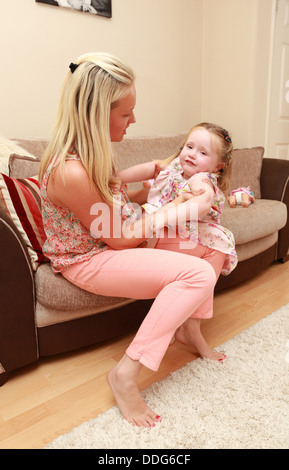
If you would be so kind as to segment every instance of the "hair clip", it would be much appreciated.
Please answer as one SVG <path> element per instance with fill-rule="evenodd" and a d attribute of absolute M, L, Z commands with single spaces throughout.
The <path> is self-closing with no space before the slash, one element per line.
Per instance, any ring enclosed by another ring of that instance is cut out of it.
<path fill-rule="evenodd" d="M 80 64 L 70 63 L 69 67 L 72 73 L 74 73 L 74 72 L 79 65 Z"/>
<path fill-rule="evenodd" d="M 232 142 L 228 132 L 228 131 L 224 129 L 223 128 L 222 133 L 226 141 L 230 143 Z"/>

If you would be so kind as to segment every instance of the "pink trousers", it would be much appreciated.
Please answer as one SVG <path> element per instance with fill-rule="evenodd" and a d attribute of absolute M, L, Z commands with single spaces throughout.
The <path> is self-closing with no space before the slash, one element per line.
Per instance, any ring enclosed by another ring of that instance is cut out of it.
<path fill-rule="evenodd" d="M 213 293 L 215 284 L 224 263 L 225 255 L 221 253 L 199 245 L 194 248 L 180 248 L 179 240 L 162 238 L 155 248 L 140 248 L 121 250 L 109 250 L 99 253 L 87 261 L 73 265 L 62 273 L 66 279 L 83 289 L 100 295 L 125 297 L 139 299 L 155 299 L 148 313 L 142 323 L 136 335 L 126 352 L 130 358 L 153 370 L 157 370 L 176 329 L 190 317 L 195 318 L 208 318 L 212 316 L 213 308 Z"/>

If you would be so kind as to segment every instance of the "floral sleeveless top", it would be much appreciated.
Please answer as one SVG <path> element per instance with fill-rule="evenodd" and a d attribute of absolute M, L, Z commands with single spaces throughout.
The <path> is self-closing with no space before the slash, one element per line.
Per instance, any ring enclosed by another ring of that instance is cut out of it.
<path fill-rule="evenodd" d="M 54 272 L 61 272 L 73 264 L 79 262 L 86 261 L 96 254 L 111 248 L 99 238 L 95 238 L 91 233 L 74 214 L 69 208 L 54 205 L 47 196 L 47 186 L 50 174 L 53 168 L 58 165 L 58 162 L 52 162 L 48 167 L 43 179 L 41 187 L 41 201 L 43 225 L 47 238 L 43 246 L 43 252 L 48 259 L 50 259 L 52 268 Z M 125 207 L 126 211 L 122 211 L 122 219 L 132 219 L 128 222 L 133 224 L 134 218 L 134 211 L 126 195 L 125 188 L 121 187 L 120 192 L 119 199 Z M 66 160 L 81 160 L 76 152 L 72 150 Z"/>
<path fill-rule="evenodd" d="M 228 275 L 236 266 L 238 261 L 235 249 L 235 241 L 232 232 L 224 227 L 220 223 L 220 217 L 225 201 L 225 196 L 219 188 L 217 184 L 217 175 L 206 172 L 202 172 L 193 176 L 193 178 L 209 179 L 213 185 L 215 196 L 210 212 L 198 220 L 198 223 L 189 223 L 178 226 L 178 231 L 181 237 L 185 238 L 189 238 L 196 243 L 227 254 L 225 262 L 222 271 L 222 275 Z M 183 191 L 190 191 L 190 181 L 184 178 L 182 168 L 177 157 L 162 171 L 159 174 L 157 178 L 153 181 L 148 195 L 147 202 L 143 207 L 147 213 L 152 213 L 167 203 L 175 199 Z"/>

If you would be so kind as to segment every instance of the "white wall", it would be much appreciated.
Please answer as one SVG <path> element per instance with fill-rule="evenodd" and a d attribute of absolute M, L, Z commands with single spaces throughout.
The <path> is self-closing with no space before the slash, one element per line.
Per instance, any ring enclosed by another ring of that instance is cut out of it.
<path fill-rule="evenodd" d="M 272 7 L 272 0 L 218 0 L 214 2 L 210 0 L 204 0 L 204 37 L 202 114 L 209 120 L 222 122 L 224 126 L 231 130 L 233 135 L 233 140 L 239 147 L 259 145 L 264 145 L 265 138 L 268 80 L 270 61 L 270 34 Z"/>
<path fill-rule="evenodd" d="M 187 131 L 192 125 L 202 120 L 214 121 L 232 131 L 235 146 L 240 147 L 265 144 L 265 119 L 267 103 L 267 87 L 269 63 L 271 8 L 273 0 L 166 0 L 112 0 L 112 19 L 68 9 L 37 3 L 33 0 L 14 0 L 1 4 L 0 31 L 1 56 L 0 119 L 0 134 L 9 137 L 47 137 L 55 118 L 61 86 L 69 65 L 78 55 L 95 50 L 107 51 L 122 57 L 135 69 L 137 90 L 136 124 L 130 127 L 128 135 L 168 134 Z"/>
<path fill-rule="evenodd" d="M 199 119 L 201 108 L 200 89 L 201 85 L 202 15 L 202 0 L 112 0 L 112 19 L 73 10 L 37 3 L 33 0 L 14 0 L 1 4 L 0 35 L 1 52 L 0 125 L 0 134 L 10 137 L 46 137 L 54 121 L 61 86 L 70 62 L 82 53 L 94 51 L 105 51 L 117 55 L 128 62 L 134 69 L 137 79 L 137 102 L 136 113 L 137 123 L 130 127 L 129 135 L 167 134 L 186 131 L 188 127 Z"/>
<path fill-rule="evenodd" d="M 218 121 L 232 131 L 233 139 L 235 146 L 242 147 L 258 145 L 265 145 L 265 140 L 268 84 L 270 68 L 270 34 L 272 10 L 272 0 L 204 0 L 204 35 L 202 97 L 202 114 L 209 121 Z"/>

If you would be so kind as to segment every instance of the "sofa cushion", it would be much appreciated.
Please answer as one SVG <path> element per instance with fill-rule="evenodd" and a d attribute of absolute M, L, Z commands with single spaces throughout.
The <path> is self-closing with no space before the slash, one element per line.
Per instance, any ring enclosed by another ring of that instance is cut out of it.
<path fill-rule="evenodd" d="M 247 243 L 267 236 L 279 230 L 286 225 L 287 217 L 287 208 L 285 204 L 279 201 L 262 199 L 258 199 L 247 208 L 239 205 L 232 209 L 226 202 L 221 218 L 221 224 L 233 232 L 236 245 Z"/>
<path fill-rule="evenodd" d="M 40 265 L 35 274 L 36 294 L 38 306 L 37 311 L 44 313 L 37 320 L 37 325 L 40 326 L 71 320 L 80 316 L 85 316 L 109 310 L 133 302 L 133 299 L 118 297 L 108 297 L 94 294 L 84 290 L 74 285 L 68 281 L 60 274 L 54 274 L 49 264 L 45 263 Z M 55 318 L 50 316 L 52 311 L 55 311 Z M 45 312 L 50 312 L 47 319 Z"/>
<path fill-rule="evenodd" d="M 19 142 L 8 139 L 2 136 L 0 136 L 0 172 L 8 175 L 9 173 L 8 162 L 9 164 L 9 158 L 11 154 L 16 153 L 23 156 L 28 156 L 31 158 L 35 158 L 33 154 L 23 148 L 19 144 Z"/>
<path fill-rule="evenodd" d="M 236 245 L 236 250 L 239 263 L 243 261 L 254 257 L 264 252 L 272 247 L 277 244 L 278 240 L 278 232 L 274 232 L 274 233 L 258 239 L 254 240 L 250 242 Z"/>
<path fill-rule="evenodd" d="M 119 170 L 121 170 L 137 164 L 160 159 L 166 159 L 175 153 L 181 146 L 185 142 L 186 134 L 178 134 L 176 135 L 166 136 L 132 137 L 128 137 L 121 142 L 114 142 L 113 147 L 116 157 L 117 162 L 116 165 Z M 141 186 L 141 183 L 131 183 L 127 186 L 131 189 L 136 189 Z"/>
<path fill-rule="evenodd" d="M 26 178 L 33 177 L 38 174 L 39 169 L 40 165 L 40 159 L 23 156 L 16 154 L 11 154 L 9 160 L 9 176 L 16 178 Z"/>
<path fill-rule="evenodd" d="M 232 153 L 232 176 L 230 186 L 228 193 L 240 187 L 245 187 L 250 186 L 254 194 L 255 198 L 261 198 L 260 179 L 264 149 L 263 147 L 252 147 L 254 148 L 234 149 Z"/>
<path fill-rule="evenodd" d="M 121 143 L 114 142 L 113 147 L 118 159 L 118 167 L 121 169 L 146 161 L 151 161 L 157 159 L 164 159 L 169 157 L 177 151 L 185 143 L 186 134 L 176 134 L 178 135 L 164 136 L 159 136 L 127 137 Z"/>
<path fill-rule="evenodd" d="M 24 155 L 29 156 L 27 155 L 32 154 L 32 155 L 36 157 L 34 158 L 41 159 L 44 152 L 48 144 L 48 140 L 46 139 L 39 138 L 31 139 L 23 139 L 19 138 L 21 139 L 17 139 L 18 144 L 24 149 L 27 151 Z M 17 153 L 19 152 L 14 152 Z M 22 152 L 21 155 L 23 154 Z"/>
<path fill-rule="evenodd" d="M 47 260 L 42 251 L 43 244 L 46 238 L 43 227 L 40 204 L 40 190 L 38 180 L 31 178 L 16 179 L 0 173 L 0 203 L 9 217 L 11 217 L 14 223 L 21 234 L 26 245 L 29 253 L 33 269 L 36 270 L 40 262 Z"/>

